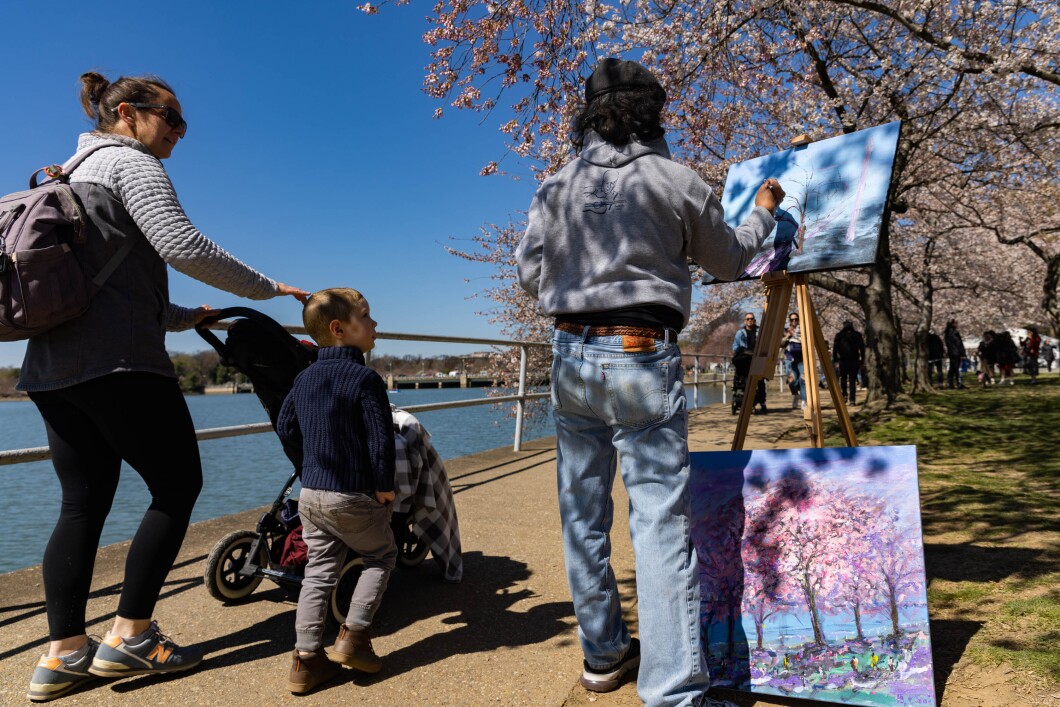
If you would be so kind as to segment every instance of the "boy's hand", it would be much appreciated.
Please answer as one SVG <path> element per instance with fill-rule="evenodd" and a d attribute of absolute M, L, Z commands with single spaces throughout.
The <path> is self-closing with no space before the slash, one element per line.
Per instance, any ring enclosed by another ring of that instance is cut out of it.
<path fill-rule="evenodd" d="M 377 502 L 383 505 L 387 505 L 395 500 L 395 492 L 391 491 L 387 492 L 382 492 L 376 491 L 374 495 Z"/>

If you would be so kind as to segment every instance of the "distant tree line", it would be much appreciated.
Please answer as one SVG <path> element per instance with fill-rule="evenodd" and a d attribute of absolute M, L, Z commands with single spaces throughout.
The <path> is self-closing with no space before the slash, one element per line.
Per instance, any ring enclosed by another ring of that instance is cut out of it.
<path fill-rule="evenodd" d="M 470 374 L 485 373 L 490 367 L 490 359 L 484 355 L 471 355 L 429 356 L 409 355 L 401 356 L 381 355 L 371 357 L 369 365 L 385 378 L 389 373 L 397 377 L 412 376 L 431 376 L 465 370 Z M 247 381 L 246 376 L 234 368 L 224 365 L 215 351 L 209 350 L 195 353 L 170 353 L 181 388 L 186 393 L 203 393 L 207 387 L 237 385 Z M 18 367 L 0 368 L 0 398 L 27 397 L 15 389 L 19 373 Z"/>

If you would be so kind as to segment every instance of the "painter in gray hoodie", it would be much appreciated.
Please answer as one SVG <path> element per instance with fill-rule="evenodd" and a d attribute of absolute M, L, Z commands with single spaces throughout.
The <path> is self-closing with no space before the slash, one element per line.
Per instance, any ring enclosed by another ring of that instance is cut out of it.
<path fill-rule="evenodd" d="M 697 560 L 691 536 L 690 472 L 682 362 L 676 335 L 689 319 L 691 290 L 688 256 L 718 279 L 738 278 L 774 225 L 773 211 L 784 195 L 775 179 L 766 180 L 756 193 L 756 207 L 743 225 L 734 229 L 725 224 L 720 200 L 695 172 L 671 160 L 659 119 L 667 96 L 656 78 L 642 65 L 613 58 L 602 61 L 585 83 L 585 105 L 575 121 L 574 142 L 581 154 L 542 185 L 531 206 L 527 231 L 516 252 L 520 283 L 557 322 L 553 337 L 552 398 L 557 444 L 557 487 L 566 567 L 584 660 L 580 685 L 596 693 L 616 689 L 626 675 L 638 670 L 638 694 L 647 707 L 703 707 L 723 704 L 705 695 L 711 683 L 702 656 Z M 630 505 L 629 525 L 636 563 L 638 640 L 625 622 L 611 558 L 612 488 L 620 472 Z"/>
<path fill-rule="evenodd" d="M 650 317 L 622 317 L 621 310 L 631 308 L 662 313 L 657 324 L 681 331 L 690 316 L 691 280 L 686 261 L 687 256 L 721 281 L 738 278 L 775 224 L 771 210 L 759 204 L 736 230 L 725 224 L 722 206 L 716 194 L 692 169 L 672 161 L 664 137 L 640 143 L 636 138 L 623 145 L 613 145 L 589 130 L 581 154 L 543 183 L 530 206 L 528 227 L 516 253 L 520 285 L 538 300 L 545 314 L 589 324 L 652 324 Z M 585 313 L 600 313 L 600 317 L 585 319 Z M 779 192 L 779 185 L 772 179 L 771 187 Z"/>

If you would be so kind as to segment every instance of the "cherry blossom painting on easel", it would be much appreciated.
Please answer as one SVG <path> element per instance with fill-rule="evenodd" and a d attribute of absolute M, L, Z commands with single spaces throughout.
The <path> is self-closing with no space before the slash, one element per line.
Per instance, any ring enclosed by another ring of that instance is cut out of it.
<path fill-rule="evenodd" d="M 768 272 L 785 270 L 792 274 L 871 265 L 875 262 L 881 224 L 886 212 L 893 165 L 900 129 L 900 120 L 891 123 L 846 134 L 735 164 L 729 169 L 722 198 L 726 221 L 733 228 L 743 222 L 753 208 L 756 190 L 767 177 L 776 177 L 787 194 L 776 211 L 777 225 L 739 279 L 757 278 Z M 703 282 L 715 282 L 708 275 Z"/>
<path fill-rule="evenodd" d="M 692 537 L 697 552 L 701 592 L 700 616 L 705 654 L 713 686 L 758 693 L 861 705 L 935 705 L 915 447 L 899 446 L 692 453 L 691 489 L 693 509 Z"/>

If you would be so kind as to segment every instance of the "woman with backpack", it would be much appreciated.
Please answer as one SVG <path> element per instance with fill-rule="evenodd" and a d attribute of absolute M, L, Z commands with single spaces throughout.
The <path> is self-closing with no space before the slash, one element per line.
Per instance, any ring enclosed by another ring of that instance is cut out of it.
<path fill-rule="evenodd" d="M 125 253 L 82 315 L 29 339 L 18 388 L 28 392 L 44 419 L 53 462 L 62 490 L 61 514 L 42 558 L 50 644 L 32 675 L 28 698 L 41 702 L 60 697 L 95 676 L 116 677 L 188 670 L 203 658 L 199 649 L 178 646 L 160 632 L 152 617 L 159 592 L 182 543 L 203 478 L 194 427 L 165 347 L 165 330 L 186 330 L 206 316 L 209 307 L 183 308 L 169 302 L 167 265 L 193 278 L 236 295 L 260 300 L 287 294 L 304 301 L 309 293 L 271 280 L 233 257 L 198 231 L 185 215 L 162 163 L 188 131 L 181 106 L 169 85 L 155 77 L 123 77 L 113 83 L 92 72 L 82 75 L 81 104 L 97 128 L 78 137 L 78 151 L 106 142 L 76 167 L 68 177 L 88 219 L 81 260 L 88 275 L 100 272 L 125 245 Z M 146 482 L 153 499 L 130 546 L 114 624 L 101 643 L 86 635 L 86 607 L 99 539 L 115 493 L 124 459 Z"/>

